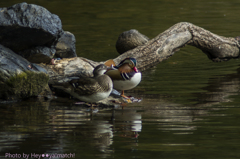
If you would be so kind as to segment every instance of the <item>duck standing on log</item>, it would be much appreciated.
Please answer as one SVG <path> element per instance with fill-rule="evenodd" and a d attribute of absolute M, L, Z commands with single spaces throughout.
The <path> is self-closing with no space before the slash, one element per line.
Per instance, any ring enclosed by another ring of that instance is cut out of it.
<path fill-rule="evenodd" d="M 113 88 L 122 91 L 121 96 L 125 98 L 129 98 L 128 97 L 124 95 L 124 90 L 129 90 L 135 87 L 140 83 L 141 79 L 141 72 L 137 69 L 136 64 L 137 66 L 137 62 L 135 58 L 127 58 L 123 60 L 116 66 L 112 60 L 107 61 L 105 64 L 106 65 L 107 65 L 111 64 L 111 68 L 105 73 L 107 75 L 112 79 L 113 83 Z M 110 61 L 112 61 L 112 65 L 111 63 Z"/>

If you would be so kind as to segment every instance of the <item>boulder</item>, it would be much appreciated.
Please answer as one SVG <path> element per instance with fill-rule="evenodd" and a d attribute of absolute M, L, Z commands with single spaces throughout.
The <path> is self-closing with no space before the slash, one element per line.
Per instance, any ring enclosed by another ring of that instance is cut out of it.
<path fill-rule="evenodd" d="M 36 96 L 42 92 L 47 86 L 48 88 L 48 82 L 49 78 L 47 74 L 45 69 L 35 64 L 33 64 L 28 61 L 22 57 L 16 54 L 12 51 L 4 46 L 0 45 L 0 100 L 14 100 L 26 98 L 34 96 Z"/>
<path fill-rule="evenodd" d="M 55 48 L 52 47 L 52 48 L 40 46 L 36 47 L 31 49 L 29 49 L 19 52 L 20 55 L 25 58 L 30 62 L 35 63 L 44 63 L 49 64 L 54 56 L 56 51 Z"/>
<path fill-rule="evenodd" d="M 46 9 L 40 6 L 32 4 L 28 4 L 24 2 L 25 3 L 19 3 L 7 8 L 0 8 L 0 44 L 1 44 L 17 53 L 26 49 L 32 48 L 37 46 L 41 46 L 50 47 L 55 43 L 59 36 L 62 32 L 62 26 L 60 18 L 56 15 L 51 13 Z"/>
<path fill-rule="evenodd" d="M 146 44 L 149 40 L 150 39 L 146 36 L 142 34 L 136 30 L 134 29 L 130 29 L 132 30 L 126 31 L 120 34 L 117 40 L 116 45 L 116 49 L 119 54 L 123 54 L 125 52 L 129 50 L 131 50 L 137 47 L 138 46 L 140 46 Z"/>
<path fill-rule="evenodd" d="M 76 41 L 75 36 L 71 33 L 67 31 L 64 31 L 64 32 L 58 40 L 57 44 L 56 45 L 56 52 L 55 56 L 61 58 L 68 58 L 77 57 L 75 45 Z"/>

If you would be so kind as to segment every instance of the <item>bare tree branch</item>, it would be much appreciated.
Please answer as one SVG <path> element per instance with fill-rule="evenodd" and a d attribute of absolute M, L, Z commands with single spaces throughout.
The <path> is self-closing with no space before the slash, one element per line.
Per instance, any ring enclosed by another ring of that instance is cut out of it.
<path fill-rule="evenodd" d="M 217 35 L 209 31 L 197 26 L 187 22 L 182 22 L 176 24 L 156 37 L 150 40 L 144 44 L 126 52 L 112 60 L 117 64 L 122 60 L 127 57 L 132 57 L 136 58 L 138 62 L 137 67 L 142 71 L 144 71 L 171 57 L 173 54 L 186 45 L 191 45 L 196 47 L 202 50 L 209 58 L 215 62 L 225 61 L 230 59 L 239 57 L 239 50 L 240 46 L 239 44 L 240 38 L 229 38 Z M 90 76 L 94 66 L 105 62 L 96 62 L 80 57 L 75 57 L 77 58 L 64 59 L 56 61 L 56 65 L 41 65 L 46 68 L 50 76 L 50 80 L 49 83 L 52 83 L 66 81 L 73 77 Z"/>

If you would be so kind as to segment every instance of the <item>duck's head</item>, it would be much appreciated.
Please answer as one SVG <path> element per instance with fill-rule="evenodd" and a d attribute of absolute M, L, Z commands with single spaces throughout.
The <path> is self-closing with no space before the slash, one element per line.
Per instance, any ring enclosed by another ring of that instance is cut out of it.
<path fill-rule="evenodd" d="M 136 69 L 137 61 L 135 58 L 125 58 L 125 59 L 121 61 L 117 67 L 119 68 L 120 67 L 124 65 L 124 64 L 128 64 L 135 72 L 138 72 L 137 67 Z"/>
<path fill-rule="evenodd" d="M 118 66 L 119 67 L 124 64 L 127 63 L 131 68 L 136 67 L 137 62 L 135 58 L 126 58 L 120 62 Z"/>
<path fill-rule="evenodd" d="M 107 70 L 107 66 L 103 64 L 101 64 L 96 67 L 95 68 L 93 72 L 94 77 L 101 75 L 103 75 Z"/>

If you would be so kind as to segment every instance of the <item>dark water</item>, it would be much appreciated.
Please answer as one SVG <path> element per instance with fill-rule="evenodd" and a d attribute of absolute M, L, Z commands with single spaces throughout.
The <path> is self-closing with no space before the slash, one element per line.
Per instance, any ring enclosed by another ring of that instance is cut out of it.
<path fill-rule="evenodd" d="M 240 158 L 240 110 L 239 87 L 240 82 L 239 71 L 239 59 L 221 63 L 213 63 L 199 50 L 193 47 L 187 46 L 166 61 L 159 64 L 154 68 L 143 73 L 143 79 L 140 85 L 127 93 L 144 99 L 142 102 L 123 106 L 119 105 L 114 108 L 96 108 L 92 113 L 88 107 L 74 105 L 74 100 L 60 98 L 47 101 L 35 99 L 14 103 L 0 104 L 0 154 L 1 158 L 23 158 L 23 155 L 34 155 L 43 154 L 56 155 L 47 158 L 63 158 L 62 154 L 67 154 L 66 158 L 76 158 L 80 159 L 91 158 L 165 158 L 169 159 L 174 158 L 192 159 L 213 158 Z M 236 0 L 206 1 L 180 0 L 158 1 L 152 0 L 126 1 L 128 0 L 114 1 L 106 0 L 102 1 L 92 0 L 55 0 L 51 1 L 39 0 L 25 1 L 43 6 L 53 13 L 57 14 L 62 20 L 64 30 L 74 33 L 77 40 L 76 46 L 78 55 L 98 61 L 116 57 L 115 43 L 119 34 L 125 30 L 136 29 L 150 38 L 154 37 L 176 23 L 184 21 L 190 22 L 223 36 L 234 37 L 239 35 L 239 10 L 240 2 Z M 5 7 L 21 2 L 17 0 L 1 1 L 0 6 Z M 4 156 L 8 153 L 12 154 L 10 157 Z"/>

